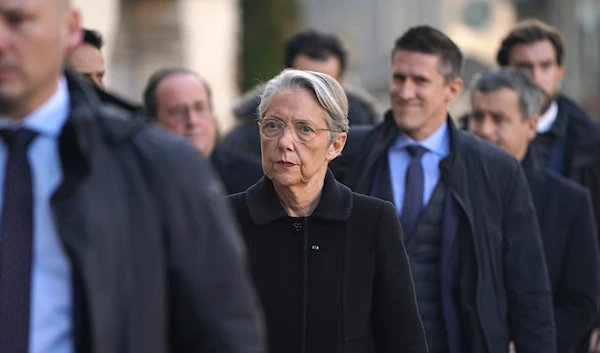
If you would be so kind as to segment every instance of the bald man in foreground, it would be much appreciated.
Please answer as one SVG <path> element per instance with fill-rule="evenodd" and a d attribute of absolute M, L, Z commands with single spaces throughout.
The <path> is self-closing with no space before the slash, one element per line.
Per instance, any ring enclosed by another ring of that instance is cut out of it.
<path fill-rule="evenodd" d="M 62 69 L 66 54 L 81 42 L 80 17 L 67 0 L 0 0 L 0 353 L 96 353 L 263 352 L 263 323 L 246 270 L 244 249 L 211 171 L 192 147 L 182 139 L 130 118 L 131 112 L 105 108 L 92 87 Z"/>

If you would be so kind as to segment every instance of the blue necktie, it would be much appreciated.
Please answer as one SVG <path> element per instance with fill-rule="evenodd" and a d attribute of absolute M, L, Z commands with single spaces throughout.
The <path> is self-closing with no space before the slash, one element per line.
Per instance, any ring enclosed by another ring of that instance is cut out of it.
<path fill-rule="evenodd" d="M 28 353 L 32 256 L 33 230 L 33 199 L 31 171 L 27 157 L 27 151 L 30 144 L 36 136 L 35 132 L 24 129 L 16 130 L 1 130 L 0 134 L 7 148 L 8 156 L 6 166 L 0 231 L 0 352 Z"/>
<path fill-rule="evenodd" d="M 428 149 L 417 145 L 405 147 L 411 156 L 411 160 L 408 167 L 406 175 L 405 190 L 402 212 L 400 219 L 404 232 L 406 241 L 411 239 L 420 217 L 423 207 L 424 179 L 424 173 L 421 164 L 421 159 Z"/>

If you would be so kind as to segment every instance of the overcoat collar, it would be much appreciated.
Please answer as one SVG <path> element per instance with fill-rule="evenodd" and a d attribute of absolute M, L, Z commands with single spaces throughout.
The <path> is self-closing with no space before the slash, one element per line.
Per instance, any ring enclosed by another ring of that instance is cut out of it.
<path fill-rule="evenodd" d="M 350 189 L 335 180 L 332 172 L 329 169 L 326 174 L 320 200 L 318 205 L 310 218 L 328 221 L 346 221 L 349 219 L 353 201 L 353 195 Z M 262 225 L 268 224 L 282 218 L 288 217 L 280 202 L 279 198 L 274 188 L 272 181 L 264 175 L 256 184 L 249 188 L 246 194 L 246 199 L 252 221 L 257 224 Z"/>

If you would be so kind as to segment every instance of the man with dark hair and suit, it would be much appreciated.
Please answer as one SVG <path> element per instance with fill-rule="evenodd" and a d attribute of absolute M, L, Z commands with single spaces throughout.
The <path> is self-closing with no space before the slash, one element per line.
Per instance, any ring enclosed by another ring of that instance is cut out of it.
<path fill-rule="evenodd" d="M 560 92 L 560 87 L 565 71 L 564 63 L 565 45 L 563 37 L 559 30 L 538 20 L 529 20 L 517 24 L 503 40 L 497 55 L 497 63 L 502 67 L 512 66 L 530 76 L 542 92 L 543 100 L 540 119 L 537 124 L 537 136 L 531 145 L 542 165 L 587 187 L 590 191 L 595 211 L 596 224 L 600 223 L 600 125 L 590 119 L 582 109 Z"/>
<path fill-rule="evenodd" d="M 0 0 L 0 262 L 0 353 L 77 353 L 92 352 L 115 353 L 167 353 L 264 352 L 262 319 L 246 269 L 244 247 L 210 169 L 185 140 L 131 118 L 130 111 L 106 108 L 90 85 L 64 69 L 66 54 L 81 42 L 80 16 L 68 0 Z"/>
<path fill-rule="evenodd" d="M 324 73 L 330 76 L 343 85 L 345 76 L 348 65 L 348 54 L 339 37 L 332 34 L 327 34 L 312 30 L 307 30 L 298 33 L 287 40 L 284 50 L 284 64 L 285 68 L 293 68 Z M 351 88 L 345 87 L 346 94 L 348 98 L 349 106 L 348 118 L 351 126 L 356 125 L 374 125 L 378 119 L 369 97 L 356 91 Z"/>
<path fill-rule="evenodd" d="M 218 145 L 218 133 L 212 106 L 212 92 L 207 82 L 196 73 L 190 70 L 182 68 L 166 68 L 158 71 L 151 76 L 144 91 L 144 103 L 147 116 L 161 126 L 188 139 L 203 157 L 208 158 L 218 173 L 228 195 L 244 191 L 259 180 L 263 174 L 260 162 L 238 152 L 229 150 Z"/>
<path fill-rule="evenodd" d="M 323 33 L 313 30 L 305 30 L 294 35 L 287 40 L 284 46 L 284 56 L 283 67 L 325 73 L 343 84 L 348 64 L 348 54 L 340 38 L 332 34 Z M 234 113 L 239 122 L 224 138 L 224 142 L 229 146 L 243 152 L 260 158 L 260 146 L 258 129 L 256 125 L 258 104 L 265 86 L 260 85 L 240 98 L 234 106 Z M 360 145 L 365 127 L 374 125 L 378 121 L 372 98 L 367 92 L 348 85 L 344 85 L 349 104 L 348 118 L 351 126 L 360 126 L 357 133 L 352 133 L 352 128 L 348 137 L 348 144 L 352 146 Z M 345 165 L 343 173 L 334 172 L 337 178 L 344 178 L 347 171 Z M 344 153 L 341 159 L 353 158 Z M 345 160 L 342 164 L 348 163 Z"/>
<path fill-rule="evenodd" d="M 390 97 L 392 105 L 384 120 L 366 139 L 348 184 L 356 191 L 385 199 L 394 203 L 404 231 L 420 312 L 425 329 L 430 353 L 507 353 L 512 339 L 519 353 L 555 352 L 552 297 L 533 203 L 522 168 L 516 160 L 500 149 L 457 129 L 447 112 L 450 102 L 463 90 L 463 81 L 459 78 L 463 60 L 460 50 L 445 34 L 429 26 L 412 27 L 396 41 L 392 54 L 392 69 L 390 81 Z"/>
<path fill-rule="evenodd" d="M 82 28 L 83 34 L 83 39 L 81 43 L 71 50 L 67 58 L 67 67 L 73 72 L 79 75 L 88 82 L 92 83 L 101 101 L 111 106 L 115 106 L 119 109 L 124 109 L 136 114 L 136 118 L 141 119 L 140 113 L 142 109 L 141 105 L 123 98 L 113 93 L 106 91 L 104 81 L 105 73 L 105 66 L 103 56 L 101 50 L 104 45 L 104 41 L 101 35 L 98 31 L 90 29 Z"/>
<path fill-rule="evenodd" d="M 104 60 L 101 52 L 104 42 L 100 33 L 94 30 L 83 28 L 83 41 L 76 47 L 72 50 L 67 59 L 67 64 L 74 72 L 79 73 L 82 77 L 98 86 L 99 88 L 104 89 L 104 81 L 105 71 Z"/>
<path fill-rule="evenodd" d="M 557 339 L 557 353 L 572 353 L 585 337 L 594 321 L 600 305 L 599 260 L 596 225 L 594 220 L 589 190 L 539 165 L 529 145 L 536 135 L 542 96 L 534 82 L 512 67 L 488 72 L 477 78 L 472 87 L 472 112 L 468 124 L 470 132 L 504 149 L 521 162 L 527 177 L 536 208 L 554 301 L 554 310 Z M 585 345 L 584 350 L 576 352 L 588 353 Z"/>

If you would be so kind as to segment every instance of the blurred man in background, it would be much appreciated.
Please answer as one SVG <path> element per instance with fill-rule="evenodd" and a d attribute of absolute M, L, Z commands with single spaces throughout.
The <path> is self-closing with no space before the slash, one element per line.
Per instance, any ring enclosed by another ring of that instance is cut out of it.
<path fill-rule="evenodd" d="M 517 24 L 503 40 L 497 55 L 497 63 L 502 67 L 511 66 L 530 76 L 538 86 L 543 96 L 541 115 L 537 125 L 537 136 L 531 146 L 541 164 L 554 171 L 575 181 L 589 189 L 592 199 L 596 224 L 600 224 L 600 125 L 590 119 L 582 109 L 560 92 L 560 87 L 565 71 L 565 45 L 563 36 L 558 29 L 537 20 L 529 20 Z M 600 329 L 596 329 L 592 340 L 596 342 L 595 352 L 600 352 Z M 600 318 L 595 326 L 600 328 Z"/>
<path fill-rule="evenodd" d="M 537 136 L 531 145 L 542 165 L 581 184 L 590 190 L 595 209 L 596 223 L 600 222 L 600 125 L 592 120 L 572 101 L 560 93 L 560 87 L 564 74 L 565 43 L 562 35 L 557 29 L 537 20 L 530 20 L 519 24 L 504 38 L 497 56 L 497 62 L 502 67 L 511 66 L 530 76 L 538 86 L 543 96 L 540 119 L 537 124 Z"/>
<path fill-rule="evenodd" d="M 343 84 L 348 63 L 348 54 L 340 39 L 336 35 L 322 33 L 312 30 L 307 30 L 290 37 L 284 46 L 284 67 L 319 72 L 327 74 Z M 261 85 L 248 93 L 235 103 L 234 113 L 240 124 L 230 131 L 224 139 L 224 143 L 235 149 L 260 157 L 260 147 L 258 130 L 256 125 L 257 117 L 257 108 L 264 86 Z M 351 127 L 359 125 L 372 125 L 378 122 L 378 115 L 374 107 L 372 98 L 364 91 L 346 85 L 344 86 L 349 102 L 349 111 L 348 115 Z M 350 145 L 361 145 L 363 133 L 360 137 L 353 137 L 352 128 L 347 140 Z M 336 178 L 340 176 L 336 172 Z"/>
<path fill-rule="evenodd" d="M 104 60 L 101 51 L 104 44 L 101 34 L 94 30 L 83 28 L 83 42 L 74 49 L 72 50 L 67 59 L 67 64 L 70 69 L 79 74 L 85 79 L 93 83 L 103 90 L 104 88 L 104 81 L 105 71 Z"/>
<path fill-rule="evenodd" d="M 104 45 L 104 42 L 100 33 L 94 30 L 82 28 L 83 34 L 83 41 L 70 52 L 67 58 L 67 67 L 74 72 L 78 74 L 84 79 L 93 84 L 100 99 L 106 104 L 135 113 L 135 118 L 140 119 L 144 119 L 140 115 L 142 109 L 141 105 L 127 100 L 111 92 L 106 92 L 104 83 L 105 71 L 104 60 L 101 50 Z"/>
<path fill-rule="evenodd" d="M 535 158 L 535 151 L 528 147 L 536 135 L 542 96 L 534 82 L 522 73 L 512 68 L 488 71 L 474 82 L 472 94 L 472 113 L 469 119 L 469 131 L 507 151 L 520 161 L 527 177 L 537 212 L 554 302 L 554 310 L 557 339 L 557 353 L 572 353 L 585 337 L 596 318 L 600 304 L 599 259 L 596 226 L 589 192 L 585 188 L 542 166 Z"/>
<path fill-rule="evenodd" d="M 244 191 L 260 179 L 263 174 L 260 162 L 235 151 L 231 151 L 217 144 L 218 140 L 218 131 L 213 111 L 211 91 L 206 81 L 193 71 L 181 68 L 166 68 L 158 71 L 151 76 L 144 91 L 144 101 L 147 115 L 153 121 L 165 128 L 188 139 L 203 157 L 209 159 L 221 178 L 227 194 L 231 194 Z"/>

